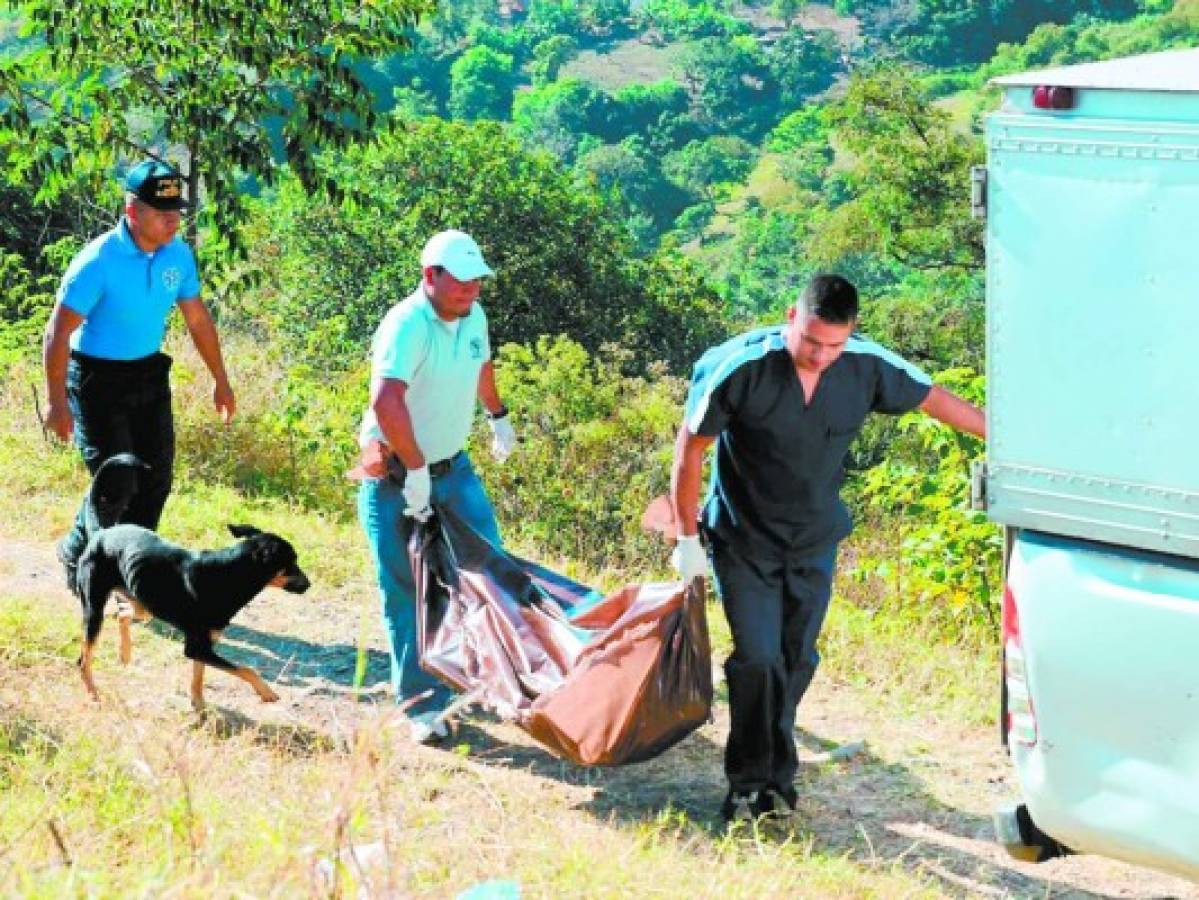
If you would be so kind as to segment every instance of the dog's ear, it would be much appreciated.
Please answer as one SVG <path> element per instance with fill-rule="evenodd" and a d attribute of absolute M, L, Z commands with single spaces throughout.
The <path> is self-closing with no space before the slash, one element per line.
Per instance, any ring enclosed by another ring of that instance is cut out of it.
<path fill-rule="evenodd" d="M 261 533 L 261 530 L 251 525 L 241 524 L 228 524 L 228 529 L 233 536 L 239 538 L 248 538 Z"/>
<path fill-rule="evenodd" d="M 251 557 L 257 562 L 275 571 L 296 563 L 296 552 L 289 542 L 277 535 L 266 533 L 261 533 L 253 538 L 249 544 L 251 551 Z"/>

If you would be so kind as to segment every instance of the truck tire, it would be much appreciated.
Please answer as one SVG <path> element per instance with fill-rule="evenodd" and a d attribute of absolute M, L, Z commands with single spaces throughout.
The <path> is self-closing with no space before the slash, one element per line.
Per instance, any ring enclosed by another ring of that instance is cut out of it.
<path fill-rule="evenodd" d="M 1044 833 L 1033 822 L 1025 804 L 1007 804 L 993 812 L 993 823 L 997 840 L 1011 857 L 1020 861 L 1038 863 L 1073 854 L 1071 850 Z"/>

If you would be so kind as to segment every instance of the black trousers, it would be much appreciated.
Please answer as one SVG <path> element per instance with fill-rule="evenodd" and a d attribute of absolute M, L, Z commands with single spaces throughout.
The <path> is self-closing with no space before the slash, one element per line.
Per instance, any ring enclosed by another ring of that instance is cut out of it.
<path fill-rule="evenodd" d="M 169 382 L 170 357 L 161 353 L 130 361 L 108 360 L 89 356 L 73 351 L 67 369 L 67 399 L 74 421 L 74 439 L 89 470 L 93 475 L 105 459 L 122 452 L 132 452 L 151 467 L 138 478 L 138 489 L 122 521 L 156 530 L 172 484 L 175 438 Z M 62 543 L 63 552 L 74 560 L 87 546 L 82 504 L 72 529 Z"/>
<path fill-rule="evenodd" d="M 732 790 L 744 792 L 791 785 L 798 767 L 794 730 L 797 707 L 812 679 L 820 659 L 815 646 L 828 609 L 837 544 L 793 558 L 750 556 L 716 540 L 712 542 L 710 554 L 718 592 L 732 632 L 734 652 L 725 662 L 731 721 L 725 756 L 725 770 Z"/>

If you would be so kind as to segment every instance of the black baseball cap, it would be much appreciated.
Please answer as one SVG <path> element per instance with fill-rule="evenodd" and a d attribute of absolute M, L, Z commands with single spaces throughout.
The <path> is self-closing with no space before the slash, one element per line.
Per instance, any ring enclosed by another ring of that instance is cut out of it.
<path fill-rule="evenodd" d="M 155 160 L 144 160 L 127 173 L 124 183 L 126 189 L 147 205 L 160 210 L 182 210 L 189 205 L 184 196 L 183 189 L 184 182 L 180 173 L 172 167 Z"/>

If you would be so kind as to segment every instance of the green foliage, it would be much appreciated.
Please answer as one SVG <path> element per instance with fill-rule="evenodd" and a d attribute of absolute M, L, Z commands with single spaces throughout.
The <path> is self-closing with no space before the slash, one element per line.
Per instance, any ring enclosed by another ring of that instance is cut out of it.
<path fill-rule="evenodd" d="M 497 27 L 500 23 L 497 3 L 492 0 L 457 0 L 451 3 L 436 3 L 436 12 L 429 22 L 433 46 L 429 49 L 434 53 L 443 53 L 455 49 L 474 29 L 482 27 Z"/>
<path fill-rule="evenodd" d="M 981 371 L 984 367 L 985 323 L 984 274 L 981 270 L 941 272 L 909 272 L 896 284 L 889 288 L 885 298 L 864 304 L 861 317 L 862 330 L 887 346 L 901 348 L 904 357 L 932 369 L 965 368 Z"/>
<path fill-rule="evenodd" d="M 245 0 L 233 5 L 216 0 L 134 6 L 124 0 L 9 0 L 25 21 L 25 34 L 35 37 L 0 69 L 0 145 L 17 171 L 35 173 L 41 198 L 52 198 L 84 179 L 98 192 L 121 162 L 148 155 L 178 155 L 193 198 L 203 196 L 199 222 L 215 226 L 207 244 L 211 253 L 237 237 L 234 227 L 246 211 L 240 185 L 246 176 L 268 185 L 277 183 L 283 161 L 307 191 L 339 189 L 318 179 L 315 158 L 321 148 L 347 146 L 373 124 L 372 99 L 352 64 L 356 56 L 384 55 L 406 45 L 408 31 L 433 5 L 427 0 L 379 0 L 365 5 L 347 0 L 298 5 L 284 0 Z"/>
<path fill-rule="evenodd" d="M 40 336 L 53 303 L 55 282 L 51 275 L 35 276 L 25 267 L 20 255 L 0 249 L 0 367 L 7 371 L 16 360 L 22 357 L 35 355 L 40 348 Z"/>
<path fill-rule="evenodd" d="M 607 136 L 614 141 L 636 134 L 644 135 L 651 146 L 670 145 L 677 129 L 673 126 L 688 112 L 689 98 L 684 87 L 672 79 L 664 79 L 650 84 L 631 84 L 618 90 L 612 98 L 612 130 Z"/>
<path fill-rule="evenodd" d="M 575 34 L 584 30 L 584 22 L 582 4 L 576 0 L 530 0 L 527 17 L 522 24 L 522 29 L 529 37 L 531 43 L 535 44 L 560 34 Z"/>
<path fill-rule="evenodd" d="M 42 333 L 54 303 L 59 272 L 79 248 L 79 243 L 71 237 L 64 237 L 43 247 L 36 265 L 32 265 L 18 253 L 0 248 L 0 369 L 7 372 L 14 363 L 21 359 L 40 358 Z"/>
<path fill-rule="evenodd" d="M 725 331 L 716 296 L 682 261 L 638 258 L 599 193 L 581 187 L 546 154 L 526 152 L 515 137 L 494 123 L 451 123 L 427 120 L 391 128 L 373 143 L 327 163 L 327 173 L 355 191 L 372 194 L 371 206 L 337 208 L 305 199 L 302 192 L 285 187 L 277 199 L 263 205 L 258 224 L 263 248 L 260 263 L 270 278 L 259 293 L 245 296 L 239 315 L 247 320 L 266 319 L 294 345 L 297 359 L 344 365 L 363 356 L 369 339 L 386 310 L 418 285 L 418 252 L 431 234 L 451 226 L 473 233 L 498 276 L 484 288 L 483 302 L 491 324 L 493 344 L 533 341 L 539 334 L 569 334 L 592 352 L 608 341 L 628 347 L 638 368 L 660 358 L 675 368 L 689 365 L 695 354 Z M 687 286 L 689 297 L 659 291 L 658 283 L 671 278 Z"/>
<path fill-rule="evenodd" d="M 557 35 L 537 44 L 533 51 L 533 62 L 529 68 L 535 85 L 544 85 L 557 79 L 562 66 L 576 55 L 579 43 L 572 37 L 563 35 Z"/>
<path fill-rule="evenodd" d="M 748 23 L 730 14 L 731 3 L 725 2 L 707 2 L 703 0 L 648 0 L 637 12 L 636 16 L 639 27 L 655 29 L 664 36 L 674 40 L 695 39 L 712 37 L 725 38 L 746 34 L 750 29 Z"/>
<path fill-rule="evenodd" d="M 510 114 L 515 83 L 514 59 L 511 55 L 497 52 L 486 46 L 477 46 L 469 49 L 453 63 L 450 70 L 451 82 L 449 111 L 455 118 L 468 120 L 481 119 L 506 120 Z"/>
<path fill-rule="evenodd" d="M 523 91 L 517 97 L 513 106 L 512 117 L 513 127 L 525 140 L 529 147 L 546 149 L 567 164 L 574 160 L 580 142 L 585 135 L 602 131 L 607 123 L 609 102 L 607 95 L 590 83 L 577 79 L 564 79 Z"/>
<path fill-rule="evenodd" d="M 769 7 L 772 15 L 782 19 L 786 27 L 790 28 L 794 20 L 803 9 L 807 6 L 808 0 L 770 0 Z"/>
<path fill-rule="evenodd" d="M 627 224 L 642 216 L 649 227 L 641 236 L 639 246 L 645 249 L 652 246 L 653 235 L 667 228 L 679 212 L 688 205 L 689 196 L 668 181 L 662 172 L 659 160 L 642 139 L 631 137 L 617 144 L 601 144 L 581 155 L 575 169 L 584 177 L 584 181 L 594 185 L 621 213 Z"/>
<path fill-rule="evenodd" d="M 915 17 L 910 24 L 897 30 L 896 40 L 913 59 L 940 64 L 977 63 L 986 61 L 1001 43 L 1021 41 L 1038 26 L 1047 23 L 1064 24 L 1081 16 L 1125 20 L 1138 12 L 1135 0 L 1024 0 L 991 0 L 981 3 L 970 0 L 917 0 Z"/>
<path fill-rule="evenodd" d="M 676 184 L 688 191 L 708 201 L 715 199 L 718 186 L 725 183 L 741 181 L 751 171 L 756 160 L 756 147 L 739 138 L 730 136 L 717 136 L 691 142 L 680 150 L 667 155 L 663 161 L 663 172 Z"/>
<path fill-rule="evenodd" d="M 980 268 L 984 257 L 981 224 L 969 216 L 969 168 L 984 161 L 982 142 L 955 129 L 946 112 L 935 106 L 908 68 L 882 63 L 853 76 L 844 100 L 830 107 L 828 112 L 838 143 L 851 157 L 843 177 L 851 196 L 831 216 L 809 248 L 815 257 L 829 265 L 852 253 L 876 253 L 911 268 Z"/>
<path fill-rule="evenodd" d="M 693 205 L 687 208 L 676 217 L 673 232 L 681 241 L 703 240 L 703 230 L 711 220 L 715 213 L 715 205 L 711 202 L 705 201 Z"/>
<path fill-rule="evenodd" d="M 776 318 L 796 296 L 814 270 L 811 262 L 795 249 L 801 246 L 801 224 L 796 214 L 780 210 L 769 210 L 756 206 L 745 211 L 740 218 L 737 233 L 732 241 L 727 257 L 731 264 L 723 273 L 723 288 L 728 302 L 738 315 L 756 319 L 766 315 Z"/>
<path fill-rule="evenodd" d="M 568 558 L 593 571 L 627 572 L 630 576 L 663 568 L 667 553 L 659 536 L 642 534 L 639 518 L 651 499 L 668 491 L 673 440 L 679 424 L 685 382 L 652 369 L 644 378 L 621 375 L 626 364 L 613 348 L 592 356 L 570 338 L 541 339 L 531 346 L 505 345 L 497 361 L 497 381 L 519 431 L 520 447 L 503 466 L 496 466 L 482 450 L 472 456 L 482 471 L 507 541 L 535 546 L 550 558 Z M 481 425 L 474 446 L 485 446 L 490 434 Z"/>
<path fill-rule="evenodd" d="M 822 188 L 827 171 L 835 157 L 829 140 L 830 128 L 824 107 L 816 105 L 807 105 L 784 118 L 772 131 L 765 142 L 771 152 L 783 154 L 779 169 L 783 176 L 800 188 L 815 191 Z"/>
<path fill-rule="evenodd" d="M 981 443 L 954 431 L 918 411 L 900 418 L 899 430 L 916 446 L 905 455 L 893 451 L 889 460 L 864 473 L 859 486 L 861 500 L 874 515 L 878 548 L 857 557 L 854 575 L 860 579 L 879 578 L 887 585 L 891 602 L 928 622 L 936 623 L 955 634 L 979 634 L 997 627 L 1002 539 L 1000 530 L 983 512 L 969 510 L 970 490 L 969 465 L 981 455 Z M 967 368 L 943 371 L 937 380 L 947 388 L 976 403 L 983 403 L 984 380 Z"/>
<path fill-rule="evenodd" d="M 764 113 L 769 110 L 773 87 L 766 57 L 757 42 L 749 35 L 731 38 L 705 38 L 688 47 L 680 61 L 684 82 L 692 95 L 699 111 L 714 128 L 741 134 L 752 134 L 762 123 Z"/>
<path fill-rule="evenodd" d="M 828 30 L 810 31 L 796 26 L 789 28 L 767 51 L 767 63 L 773 82 L 778 87 L 775 102 L 785 109 L 792 109 L 802 104 L 809 97 L 830 87 L 837 72 L 841 67 L 841 51 L 836 36 Z"/>
<path fill-rule="evenodd" d="M 1162 16 L 1141 16 L 1131 21 L 1115 23 L 1082 19 L 1066 25 L 1048 23 L 1038 26 L 1022 44 L 1003 44 L 998 47 L 992 59 L 978 70 L 976 85 L 981 86 L 990 78 L 1030 69 L 1108 59 L 1156 51 L 1194 46 L 1199 39 L 1199 5 L 1189 6 L 1181 2 L 1175 9 Z"/>

